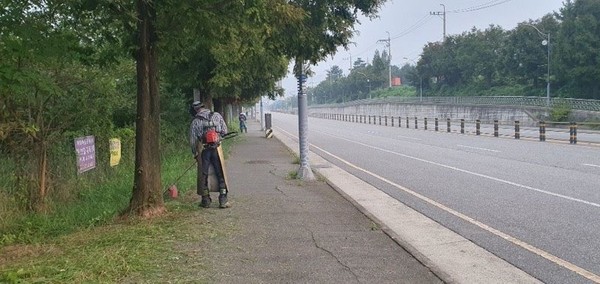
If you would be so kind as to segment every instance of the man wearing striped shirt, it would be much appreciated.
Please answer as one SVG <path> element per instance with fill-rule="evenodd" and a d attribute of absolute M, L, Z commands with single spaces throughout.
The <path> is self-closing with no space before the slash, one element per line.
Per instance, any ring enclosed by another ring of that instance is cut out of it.
<path fill-rule="evenodd" d="M 207 139 L 207 133 L 212 127 L 217 133 L 219 138 L 225 135 L 228 131 L 227 126 L 222 116 L 217 112 L 212 112 L 199 101 L 195 101 L 192 105 L 192 113 L 195 113 L 190 128 L 190 143 L 194 156 L 198 161 L 198 166 L 197 192 L 201 197 L 200 206 L 205 208 L 209 207 L 211 202 L 210 193 L 208 186 L 209 165 L 213 165 L 219 186 L 219 208 L 226 208 L 230 206 L 227 197 L 228 189 L 223 174 L 223 170 L 218 153 L 217 148 L 220 144 L 220 140 L 214 141 L 211 139 Z"/>

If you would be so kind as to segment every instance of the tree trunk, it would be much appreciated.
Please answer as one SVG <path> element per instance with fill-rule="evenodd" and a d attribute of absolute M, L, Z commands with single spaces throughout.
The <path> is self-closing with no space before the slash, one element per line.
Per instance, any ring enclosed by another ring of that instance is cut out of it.
<path fill-rule="evenodd" d="M 30 208 L 37 212 L 45 212 L 47 208 L 46 205 L 46 201 L 48 185 L 47 178 L 48 174 L 47 167 L 47 158 L 48 160 L 46 142 L 42 139 L 34 142 L 34 155 L 36 158 L 36 167 L 34 167 L 36 172 L 31 174 L 31 181 L 30 185 L 33 187 L 30 190 Z M 33 188 L 34 184 L 38 185 Z"/>
<path fill-rule="evenodd" d="M 165 211 L 161 188 L 159 142 L 160 138 L 159 127 L 160 119 L 157 68 L 157 51 L 156 14 L 155 8 L 146 0 L 137 0 L 138 26 L 138 46 L 136 67 L 137 71 L 137 101 L 135 167 L 133 192 L 129 206 L 122 215 L 135 215 L 146 217 L 160 214 Z"/>

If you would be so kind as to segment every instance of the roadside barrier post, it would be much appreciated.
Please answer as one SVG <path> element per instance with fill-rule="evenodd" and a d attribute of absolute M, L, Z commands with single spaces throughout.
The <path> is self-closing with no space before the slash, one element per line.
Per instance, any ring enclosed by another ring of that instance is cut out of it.
<path fill-rule="evenodd" d="M 498 137 L 499 136 L 498 129 L 498 120 L 494 120 L 494 137 Z"/>
<path fill-rule="evenodd" d="M 481 134 L 480 130 L 481 124 L 481 122 L 478 118 L 476 121 L 476 135 L 480 135 Z"/>
<path fill-rule="evenodd" d="M 438 118 L 434 118 L 434 124 L 436 133 L 439 129 L 438 124 Z"/>
<path fill-rule="evenodd" d="M 415 124 L 414 125 L 415 129 L 418 129 L 418 122 L 417 117 L 415 117 L 414 122 Z"/>
<path fill-rule="evenodd" d="M 545 121 L 540 121 L 539 124 L 539 140 L 542 142 L 546 140 L 545 133 Z"/>
<path fill-rule="evenodd" d="M 517 119 L 517 121 L 515 121 L 515 139 L 520 139 L 520 123 Z"/>
<path fill-rule="evenodd" d="M 573 144 L 577 144 L 577 129 L 578 127 L 577 122 L 574 122 L 574 133 Z"/>
<path fill-rule="evenodd" d="M 380 126 L 382 123 L 382 119 L 381 115 L 378 116 L 379 124 Z"/>
<path fill-rule="evenodd" d="M 427 130 L 428 129 L 427 125 L 428 127 L 427 123 L 427 119 L 425 116 L 424 121 L 424 130 Z"/>
<path fill-rule="evenodd" d="M 447 118 L 447 132 L 451 132 L 451 119 L 449 118 Z"/>
<path fill-rule="evenodd" d="M 391 120 L 391 127 L 394 127 L 394 117 L 392 116 L 390 116 Z"/>
<path fill-rule="evenodd" d="M 465 125 L 465 120 L 463 119 L 461 119 L 461 126 L 460 124 L 461 128 L 460 133 L 463 134 L 464 134 L 465 130 L 464 131 Z"/>
<path fill-rule="evenodd" d="M 575 122 L 571 122 L 570 125 L 570 144 L 576 144 L 577 142 L 577 123 Z"/>
<path fill-rule="evenodd" d="M 409 118 L 407 115 L 406 120 L 406 128 L 410 128 L 409 123 Z"/>

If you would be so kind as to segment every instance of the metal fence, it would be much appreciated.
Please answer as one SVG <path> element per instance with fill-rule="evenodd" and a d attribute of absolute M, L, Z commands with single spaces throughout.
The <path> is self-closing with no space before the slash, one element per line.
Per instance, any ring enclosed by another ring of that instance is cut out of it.
<path fill-rule="evenodd" d="M 503 123 L 497 120 L 490 122 L 484 122 L 478 119 L 473 121 L 462 119 L 438 118 L 433 118 L 409 116 L 391 116 L 352 114 L 335 113 L 313 113 L 311 117 L 357 123 L 411 129 L 418 129 L 439 132 L 455 133 L 499 137 L 511 137 L 515 139 L 523 139 L 545 141 L 568 142 L 571 144 L 577 144 L 582 141 L 585 145 L 600 146 L 600 131 L 587 129 L 579 130 L 581 126 L 586 126 L 586 123 L 578 123 L 574 122 L 562 123 L 539 121 L 536 127 L 523 127 L 519 120 L 508 123 Z M 595 126 L 599 126 L 596 122 Z"/>
<path fill-rule="evenodd" d="M 313 105 L 310 107 L 336 107 L 368 104 L 391 103 L 426 104 L 472 105 L 505 106 L 518 106 L 547 107 L 547 99 L 544 97 L 531 97 L 509 96 L 490 96 L 478 97 L 466 96 L 464 97 L 392 97 L 359 100 L 337 104 L 317 105 Z M 573 99 L 569 98 L 550 98 L 550 107 L 559 106 L 567 106 L 574 110 L 596 111 L 600 111 L 600 100 Z"/>

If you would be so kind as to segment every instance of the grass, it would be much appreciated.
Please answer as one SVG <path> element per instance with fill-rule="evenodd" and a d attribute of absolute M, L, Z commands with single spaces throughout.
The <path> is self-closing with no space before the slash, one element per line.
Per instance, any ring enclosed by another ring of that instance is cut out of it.
<path fill-rule="evenodd" d="M 182 276 L 185 266 L 173 264 L 184 262 L 190 257 L 175 245 L 182 242 L 202 244 L 209 242 L 227 233 L 227 229 L 219 231 L 212 223 L 193 213 L 195 207 L 191 204 L 174 203 L 169 205 L 169 213 L 158 218 L 127 223 L 115 223 L 83 230 L 38 244 L 16 246 L 2 252 L 0 259 L 0 282 L 17 283 L 116 283 L 125 282 L 146 283 L 165 282 L 178 275 Z M 210 279 L 210 267 L 206 267 L 196 273 L 194 280 Z M 193 261 L 199 263 L 207 263 L 201 253 L 193 256 Z"/>
<path fill-rule="evenodd" d="M 296 171 L 290 171 L 289 173 L 288 171 L 287 179 L 290 180 L 294 180 L 298 179 L 298 172 Z"/>
<path fill-rule="evenodd" d="M 184 147 L 173 147 L 163 152 L 161 170 L 162 185 L 166 188 L 180 178 L 176 183 L 180 198 L 166 202 L 168 214 L 148 220 L 119 221 L 116 217 L 128 204 L 133 184 L 133 165 L 125 163 L 111 170 L 110 175 L 99 183 L 80 181 L 81 188 L 76 201 L 58 206 L 50 214 L 30 214 L 12 215 L 10 220 L 3 220 L 3 231 L 0 235 L 0 283 L 155 283 L 178 282 L 210 282 L 212 261 L 205 261 L 203 251 L 218 239 L 236 229 L 235 226 L 215 226 L 218 222 L 209 214 L 198 214 L 195 189 L 196 173 L 195 166 L 184 174 L 184 170 L 195 163 L 185 144 Z M 223 142 L 225 157 L 232 144 L 242 138 L 236 137 Z M 192 256 L 188 250 L 181 247 L 182 243 L 198 247 Z M 0 196 L 3 200 L 7 200 L 8 196 Z"/>

